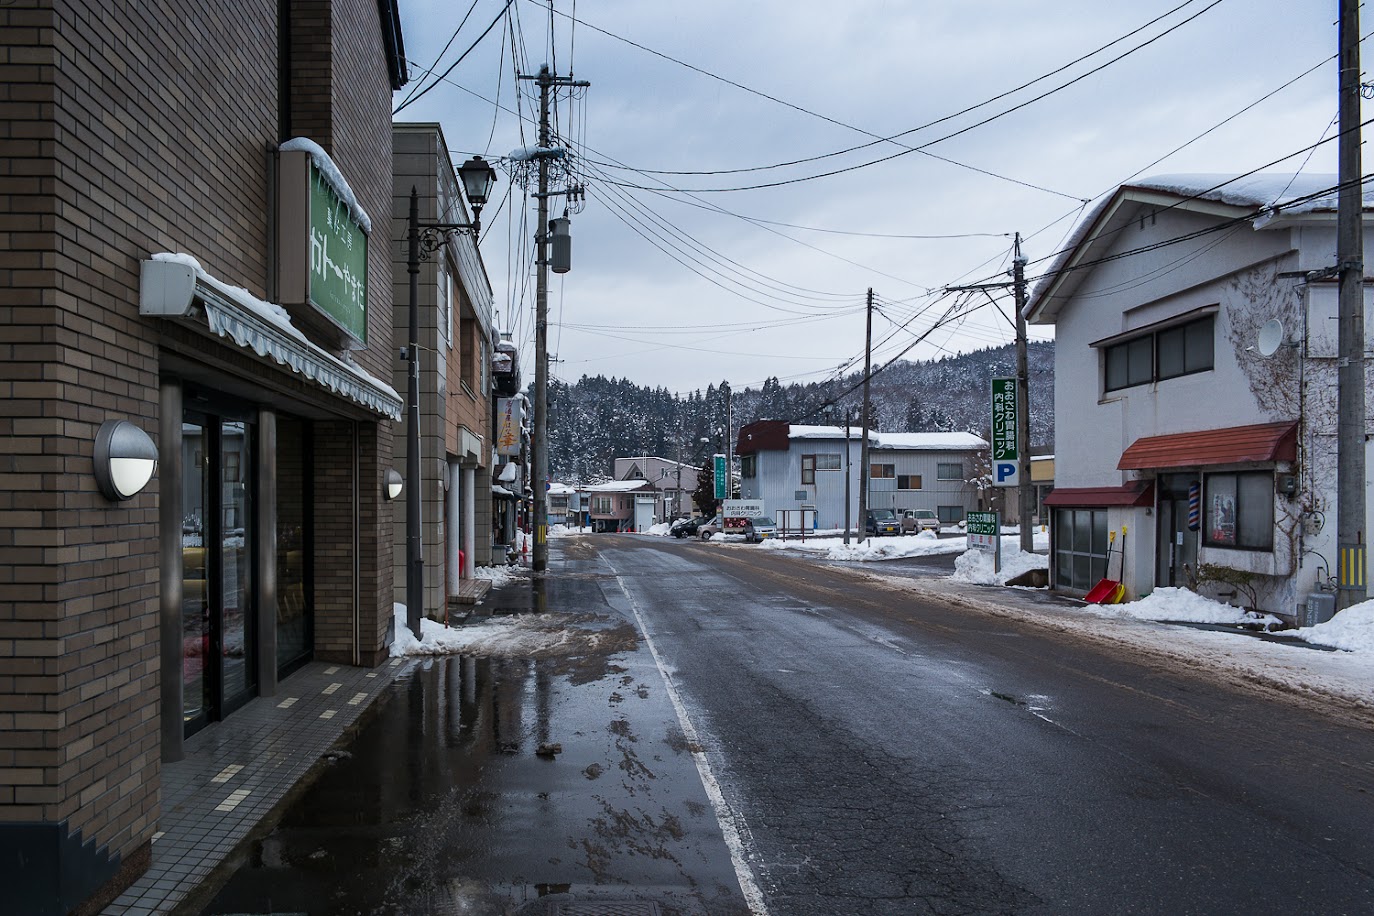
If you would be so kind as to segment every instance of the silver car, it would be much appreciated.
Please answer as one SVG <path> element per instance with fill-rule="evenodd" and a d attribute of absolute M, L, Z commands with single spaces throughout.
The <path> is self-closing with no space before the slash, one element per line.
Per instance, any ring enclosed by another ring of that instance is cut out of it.
<path fill-rule="evenodd" d="M 758 518 L 750 519 L 745 529 L 745 536 L 746 542 L 757 543 L 767 539 L 775 539 L 778 535 L 777 528 L 772 517 L 763 516 Z"/>

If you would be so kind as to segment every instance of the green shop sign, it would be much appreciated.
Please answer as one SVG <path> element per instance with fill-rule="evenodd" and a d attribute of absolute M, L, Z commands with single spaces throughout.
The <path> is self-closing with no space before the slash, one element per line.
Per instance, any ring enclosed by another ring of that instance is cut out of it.
<path fill-rule="evenodd" d="M 353 218 L 347 205 L 312 161 L 309 180 L 309 298 L 311 303 L 362 344 L 367 342 L 367 235 Z"/>

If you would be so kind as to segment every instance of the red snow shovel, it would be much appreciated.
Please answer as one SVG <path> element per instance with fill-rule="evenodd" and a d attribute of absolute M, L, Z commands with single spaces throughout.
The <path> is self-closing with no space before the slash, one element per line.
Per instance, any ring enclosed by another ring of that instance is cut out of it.
<path fill-rule="evenodd" d="M 1119 602 L 1124 595 L 1124 585 L 1119 581 L 1103 577 L 1085 596 L 1085 601 L 1090 604 L 1114 604 Z M 1107 555 L 1107 572 L 1110 573 L 1110 557 L 1115 548 L 1116 530 L 1109 532 L 1109 547 Z M 1122 544 L 1119 552 L 1121 573 L 1124 578 L 1124 548 L 1126 536 L 1123 527 L 1122 538 Z"/>

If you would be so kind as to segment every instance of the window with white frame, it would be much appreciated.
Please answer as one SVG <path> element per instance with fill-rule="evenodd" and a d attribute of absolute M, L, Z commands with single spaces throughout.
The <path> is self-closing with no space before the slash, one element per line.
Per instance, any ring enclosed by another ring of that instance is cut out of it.
<path fill-rule="evenodd" d="M 1204 545 L 1263 551 L 1273 550 L 1274 526 L 1274 477 L 1271 471 L 1208 474 L 1205 478 L 1205 506 Z"/>
<path fill-rule="evenodd" d="M 612 513 L 613 498 L 609 496 L 598 496 L 593 496 L 593 506 L 592 511 L 596 514 L 607 515 Z"/>

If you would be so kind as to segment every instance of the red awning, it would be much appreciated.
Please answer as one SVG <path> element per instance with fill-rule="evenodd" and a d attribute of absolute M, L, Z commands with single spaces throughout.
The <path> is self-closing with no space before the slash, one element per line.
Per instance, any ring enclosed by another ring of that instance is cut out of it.
<path fill-rule="evenodd" d="M 1258 462 L 1293 461 L 1296 457 L 1297 421 L 1280 422 L 1141 438 L 1132 443 L 1123 453 L 1117 467 L 1121 470 L 1134 470 L 1179 467 L 1191 467 Z"/>
<path fill-rule="evenodd" d="M 1122 506 L 1129 507 L 1152 506 L 1154 499 L 1153 482 L 1142 480 L 1116 487 L 1082 488 L 1057 487 L 1044 498 L 1043 505 L 1054 507 L 1093 507 Z"/>

